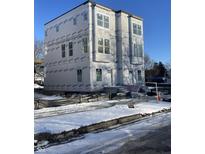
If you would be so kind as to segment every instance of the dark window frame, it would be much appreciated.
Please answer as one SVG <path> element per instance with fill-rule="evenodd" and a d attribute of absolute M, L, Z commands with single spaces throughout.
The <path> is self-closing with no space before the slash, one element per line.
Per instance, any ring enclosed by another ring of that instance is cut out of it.
<path fill-rule="evenodd" d="M 101 14 L 102 13 L 97 13 L 97 25 L 101 27 L 103 27 L 107 29 L 109 29 L 110 23 L 110 22 L 109 18 L 110 20 L 109 16 Z"/>
<path fill-rule="evenodd" d="M 97 13 L 97 25 L 103 27 L 103 15 L 99 13 Z"/>
<path fill-rule="evenodd" d="M 109 29 L 109 16 L 104 16 L 106 15 L 103 16 L 104 22 L 104 27 L 108 29 Z M 106 20 L 106 18 L 107 18 L 107 19 Z"/>
<path fill-rule="evenodd" d="M 73 42 L 69 42 L 69 56 L 73 56 Z"/>
<path fill-rule="evenodd" d="M 64 58 L 66 57 L 66 50 L 65 52 L 66 49 L 65 44 L 62 44 L 61 47 L 61 51 L 62 55 L 61 53 L 63 59 Z"/>
<path fill-rule="evenodd" d="M 82 69 L 78 69 L 77 72 L 77 80 L 78 82 L 82 82 Z"/>
<path fill-rule="evenodd" d="M 96 69 L 96 80 L 97 82 L 102 81 L 102 69 Z"/>
<path fill-rule="evenodd" d="M 104 42 L 103 38 L 98 38 L 98 53 L 103 53 L 104 48 L 103 45 L 104 47 Z"/>
<path fill-rule="evenodd" d="M 105 54 L 110 54 L 110 40 L 108 39 L 104 39 L 104 44 Z"/>
<path fill-rule="evenodd" d="M 86 37 L 82 39 L 83 45 L 83 49 L 84 53 L 88 53 L 89 49 L 88 42 L 88 38 Z"/>

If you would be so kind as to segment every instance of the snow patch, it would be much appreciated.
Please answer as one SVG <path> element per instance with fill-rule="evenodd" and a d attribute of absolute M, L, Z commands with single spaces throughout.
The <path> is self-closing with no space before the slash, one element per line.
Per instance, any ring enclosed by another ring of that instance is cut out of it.
<path fill-rule="evenodd" d="M 110 153 L 115 149 L 119 148 L 127 142 L 128 138 L 130 139 L 131 137 L 135 139 L 145 136 L 150 130 L 155 130 L 161 127 L 169 125 L 171 122 L 171 114 L 169 113 L 165 113 L 167 114 L 163 114 L 139 121 L 132 124 L 119 127 L 119 128 L 101 132 L 97 133 L 90 133 L 85 135 L 84 138 L 67 143 L 49 147 L 50 148 L 41 149 L 35 152 L 35 154 L 51 154 L 76 153 Z M 101 151 L 103 152 L 98 152 Z"/>
<path fill-rule="evenodd" d="M 166 108 L 167 109 L 171 107 L 170 103 L 166 102 L 158 102 L 154 101 L 156 102 L 145 102 L 137 104 L 134 104 L 135 108 L 128 108 L 128 106 L 124 104 L 125 105 L 117 105 L 107 108 L 100 109 L 84 112 L 75 113 L 62 115 L 59 116 L 49 117 L 39 119 L 35 119 L 35 134 L 40 133 L 46 132 L 53 133 L 60 133 L 64 131 L 68 131 L 73 129 L 77 129 L 81 127 L 82 126 L 90 125 L 92 124 L 110 120 L 122 117 L 142 113 L 140 114 L 147 113 L 157 112 L 158 111 Z"/>
<path fill-rule="evenodd" d="M 35 92 L 34 95 L 35 100 L 36 99 L 45 100 L 57 100 L 64 99 L 64 97 L 55 95 L 50 96 L 41 94 Z"/>
<path fill-rule="evenodd" d="M 41 89 L 45 87 L 43 86 L 41 86 L 37 84 L 34 84 L 34 88 L 37 89 Z"/>

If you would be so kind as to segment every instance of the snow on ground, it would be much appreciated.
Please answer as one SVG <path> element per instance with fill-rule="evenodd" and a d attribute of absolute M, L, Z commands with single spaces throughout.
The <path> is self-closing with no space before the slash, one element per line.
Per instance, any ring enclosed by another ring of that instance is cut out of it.
<path fill-rule="evenodd" d="M 35 81 L 44 81 L 44 77 L 39 76 L 41 77 L 38 76 L 35 76 Z"/>
<path fill-rule="evenodd" d="M 34 93 L 34 97 L 35 99 L 46 100 L 57 100 L 64 99 L 64 97 L 55 95 L 50 96 L 41 94 L 36 92 Z"/>
<path fill-rule="evenodd" d="M 59 145 L 48 147 L 49 148 L 39 150 L 34 153 L 39 154 L 58 154 L 73 153 L 71 154 L 78 153 L 109 153 L 116 149 L 117 149 L 126 143 L 128 139 L 132 139 L 134 140 L 136 139 L 144 136 L 151 131 L 154 131 L 161 127 L 167 126 L 170 125 L 171 121 L 171 113 L 164 113 L 159 115 L 147 118 L 143 120 L 128 125 L 122 126 L 118 128 L 107 131 L 96 133 L 90 133 L 85 135 L 84 138 L 67 143 Z"/>
<path fill-rule="evenodd" d="M 40 118 L 49 116 L 53 116 L 61 114 L 67 114 L 77 112 L 88 111 L 96 109 L 110 107 L 114 105 L 116 103 L 126 103 L 132 99 L 120 99 L 122 100 L 118 100 L 100 101 L 86 103 L 72 104 L 71 104 L 63 106 L 55 107 L 44 108 L 37 110 L 34 111 L 35 118 Z"/>
<path fill-rule="evenodd" d="M 82 126 L 84 126 L 100 122 L 118 118 L 122 117 L 136 114 L 141 113 L 150 113 L 155 112 L 161 110 L 165 108 L 170 108 L 170 103 L 166 102 L 161 102 L 152 101 L 148 102 L 145 102 L 137 104 L 135 104 L 135 108 L 128 108 L 128 106 L 123 104 L 119 105 L 117 105 L 107 108 L 100 109 L 84 112 L 75 113 L 71 114 L 59 115 L 61 116 L 48 117 L 39 119 L 35 119 L 35 134 L 44 132 L 53 133 L 60 133 L 64 131 L 68 131 L 73 129 L 77 129 L 81 127 Z"/>
<path fill-rule="evenodd" d="M 39 85 L 35 83 L 34 86 L 35 89 L 41 89 L 45 87 Z"/>

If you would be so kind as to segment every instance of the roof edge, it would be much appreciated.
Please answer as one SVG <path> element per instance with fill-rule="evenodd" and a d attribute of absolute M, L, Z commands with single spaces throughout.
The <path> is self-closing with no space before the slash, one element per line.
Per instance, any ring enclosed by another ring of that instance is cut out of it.
<path fill-rule="evenodd" d="M 89 0 L 88 0 L 84 2 L 79 5 L 64 13 L 58 16 L 44 24 L 45 25 L 46 25 L 55 20 L 68 13 L 83 5 L 87 4 L 88 2 L 95 3 Z"/>
<path fill-rule="evenodd" d="M 84 2 L 68 11 L 58 16 L 44 24 L 44 26 L 55 20 L 68 13 L 79 7 L 83 5 L 85 5 L 90 2 L 92 5 L 96 5 L 96 4 L 104 7 L 110 9 L 116 13 L 121 13 L 122 12 L 129 15 L 130 16 L 143 21 L 143 18 L 140 17 L 127 12 L 122 10 L 117 10 L 117 11 L 109 7 L 105 6 L 101 4 L 97 4 L 99 3 L 93 2 L 92 0 L 88 0 Z"/>
<path fill-rule="evenodd" d="M 122 10 L 114 11 L 117 13 L 123 13 L 127 14 L 132 17 L 136 18 L 136 19 L 144 21 L 142 20 L 144 19 L 140 17 L 127 12 Z"/>

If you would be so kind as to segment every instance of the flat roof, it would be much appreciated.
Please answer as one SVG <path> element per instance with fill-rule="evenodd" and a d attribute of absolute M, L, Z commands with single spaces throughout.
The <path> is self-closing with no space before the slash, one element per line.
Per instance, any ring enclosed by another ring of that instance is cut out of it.
<path fill-rule="evenodd" d="M 81 6 L 86 4 L 90 2 L 92 5 L 96 5 L 96 4 L 106 8 L 110 9 L 116 13 L 121 13 L 122 12 L 129 15 L 130 16 L 140 20 L 144 20 L 142 18 L 127 12 L 122 10 L 117 10 L 117 11 L 111 8 L 101 4 L 94 2 L 90 0 L 88 0 L 83 3 L 79 5 L 64 13 L 51 20 L 44 24 L 45 25 L 46 25 L 55 20 L 68 13 Z"/>

